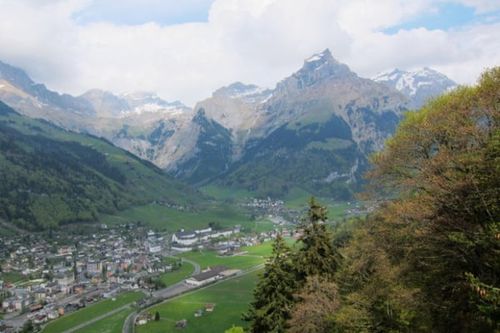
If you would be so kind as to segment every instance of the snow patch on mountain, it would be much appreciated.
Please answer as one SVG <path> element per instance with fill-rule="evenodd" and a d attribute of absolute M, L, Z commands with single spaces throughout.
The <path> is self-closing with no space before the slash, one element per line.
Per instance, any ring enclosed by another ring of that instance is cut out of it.
<path fill-rule="evenodd" d="M 381 73 L 372 78 L 372 80 L 376 81 L 399 91 L 410 99 L 410 105 L 417 108 L 421 107 L 428 99 L 439 95 L 456 87 L 456 83 L 441 73 L 428 67 L 423 67 L 425 68 L 407 71 L 397 69 Z"/>

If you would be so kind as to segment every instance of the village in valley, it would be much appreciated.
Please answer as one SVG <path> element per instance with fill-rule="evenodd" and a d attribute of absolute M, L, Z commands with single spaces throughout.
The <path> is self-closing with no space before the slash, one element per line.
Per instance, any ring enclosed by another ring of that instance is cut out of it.
<path fill-rule="evenodd" d="M 183 258 L 176 255 L 196 251 L 209 251 L 220 257 L 241 255 L 243 247 L 253 246 L 274 239 L 278 229 L 290 237 L 292 228 L 286 228 L 284 219 L 279 218 L 273 230 L 256 233 L 242 232 L 240 225 L 227 228 L 211 223 L 204 228 L 189 230 L 182 229 L 170 234 L 165 232 L 156 232 L 141 224 L 104 225 L 93 226 L 92 232 L 67 232 L 72 229 L 61 231 L 51 231 L 41 234 L 24 234 L 0 238 L 0 313 L 4 313 L 0 324 L 0 332 L 14 331 L 29 321 L 36 325 L 42 325 L 104 299 L 114 299 L 120 294 L 127 291 L 139 291 L 150 296 L 136 303 L 144 308 L 171 296 L 167 293 L 162 295 L 161 291 L 170 289 L 163 283 L 158 283 L 161 276 L 179 269 L 183 264 Z M 241 270 L 218 265 L 213 267 L 195 268 L 193 274 L 182 281 L 175 292 L 182 293 L 209 283 L 237 275 Z M 266 214 L 280 205 L 270 205 L 265 202 L 251 201 L 255 208 L 261 208 Z M 147 317 L 137 318 L 137 324 L 145 324 Z"/>

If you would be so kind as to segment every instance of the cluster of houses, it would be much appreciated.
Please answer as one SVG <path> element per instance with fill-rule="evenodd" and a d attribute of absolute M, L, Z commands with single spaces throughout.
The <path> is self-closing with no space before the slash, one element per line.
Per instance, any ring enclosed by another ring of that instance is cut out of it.
<path fill-rule="evenodd" d="M 53 239 L 48 240 L 43 237 L 33 235 L 5 238 L 0 239 L 0 259 L 2 272 L 0 276 L 17 276 L 19 281 L 15 283 L 0 282 L 0 313 L 29 313 L 28 317 L 35 323 L 43 323 L 82 306 L 92 300 L 104 297 L 112 297 L 120 291 L 141 288 L 145 283 L 145 277 L 173 270 L 172 264 L 164 261 L 162 251 L 167 248 L 168 240 L 165 236 L 151 231 L 134 228 L 134 237 L 129 237 L 128 228 L 122 226 L 108 229 L 104 227 L 95 234 L 83 235 L 70 235 L 56 234 Z"/>
<path fill-rule="evenodd" d="M 275 216 L 279 216 L 286 215 L 287 208 L 285 208 L 284 201 L 280 200 L 274 200 L 268 197 L 267 199 L 263 199 L 253 198 L 246 202 L 241 204 L 241 206 L 245 207 L 250 210 L 254 213 L 258 215 Z"/>

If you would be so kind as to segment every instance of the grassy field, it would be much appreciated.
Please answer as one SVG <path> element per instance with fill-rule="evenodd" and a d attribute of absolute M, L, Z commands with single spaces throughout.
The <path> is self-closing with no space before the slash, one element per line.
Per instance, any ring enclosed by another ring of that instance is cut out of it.
<path fill-rule="evenodd" d="M 160 321 L 157 322 L 153 321 L 143 326 L 138 326 L 137 333 L 155 333 L 159 332 L 166 333 L 180 331 L 175 326 L 175 322 L 183 319 L 187 319 L 188 323 L 187 327 L 181 332 L 190 333 L 222 333 L 233 325 L 240 326 L 245 326 L 246 323 L 241 320 L 241 314 L 247 310 L 248 306 L 252 299 L 252 293 L 258 277 L 258 272 L 253 272 L 244 276 L 232 279 L 180 297 L 166 303 L 154 307 L 150 311 L 153 315 L 157 310 L 160 314 Z M 215 303 L 215 310 L 211 313 L 205 313 L 200 318 L 193 317 L 196 310 L 203 309 L 206 303 Z"/>
<path fill-rule="evenodd" d="M 248 231 L 254 233 L 268 232 L 273 230 L 275 229 L 274 224 L 270 221 L 266 219 L 262 220 L 258 220 L 251 222 L 246 225 L 246 231 Z"/>
<path fill-rule="evenodd" d="M 220 200 L 226 200 L 243 201 L 255 197 L 254 193 L 241 189 L 234 189 L 213 185 L 209 185 L 199 189 L 205 194 Z M 294 209 L 307 209 L 312 194 L 301 188 L 297 187 L 293 187 L 283 200 L 287 208 Z M 340 219 L 345 216 L 345 212 L 349 207 L 348 202 L 340 202 L 327 198 L 317 198 L 317 201 L 323 205 L 327 206 L 329 213 L 329 219 L 332 220 Z M 257 232 L 274 230 L 271 222 L 266 220 L 261 221 L 254 221 L 251 228 Z"/>
<path fill-rule="evenodd" d="M 238 224 L 244 226 L 254 222 L 236 207 L 220 205 L 215 204 L 196 211 L 189 212 L 185 211 L 181 211 L 156 204 L 150 204 L 148 205 L 135 207 L 122 211 L 115 215 L 101 215 L 101 222 L 108 224 L 116 224 L 134 222 L 140 221 L 147 224 L 156 229 L 172 232 L 176 231 L 182 228 L 189 229 L 199 228 L 208 226 L 209 222 L 217 222 L 224 227 L 230 227 Z"/>
<path fill-rule="evenodd" d="M 111 316 L 98 321 L 94 323 L 74 332 L 78 333 L 122 333 L 123 324 L 126 318 L 134 309 L 129 309 L 125 309 Z"/>
<path fill-rule="evenodd" d="M 0 280 L 1 280 L 7 283 L 18 283 L 22 281 L 27 281 L 27 278 L 21 274 L 16 272 L 2 272 L 4 273 L 0 273 Z"/>
<path fill-rule="evenodd" d="M 223 256 L 218 256 L 217 253 L 210 251 L 203 251 L 199 252 L 191 252 L 185 253 L 179 256 L 190 259 L 200 264 L 201 268 L 204 269 L 210 266 L 211 267 L 218 265 L 223 265 L 229 268 L 242 269 L 247 269 L 258 265 L 264 262 L 265 259 L 261 256 L 251 255 Z"/>
<path fill-rule="evenodd" d="M 255 194 L 251 192 L 244 189 L 235 189 L 233 188 L 214 185 L 206 185 L 208 186 L 200 187 L 200 191 L 208 196 L 219 200 L 242 201 L 251 198 L 255 197 Z"/>
<path fill-rule="evenodd" d="M 193 265 L 185 261 L 179 269 L 172 272 L 165 273 L 160 276 L 161 281 L 163 281 L 167 287 L 174 284 L 179 282 L 190 276 L 193 273 L 194 269 Z"/>
<path fill-rule="evenodd" d="M 265 262 L 267 257 L 271 256 L 272 248 L 272 242 L 271 241 L 254 246 L 242 247 L 241 251 L 246 253 L 241 255 L 229 256 L 220 256 L 216 253 L 212 251 L 187 252 L 180 255 L 180 256 L 194 261 L 200 264 L 201 268 L 203 269 L 210 266 L 223 265 L 229 268 L 240 269 L 249 269 Z M 295 240 L 291 238 L 287 238 L 286 241 L 289 246 L 293 246 Z"/>
<path fill-rule="evenodd" d="M 144 297 L 144 294 L 140 292 L 127 292 L 118 296 L 115 301 L 109 299 L 101 301 L 95 304 L 82 309 L 49 323 L 44 329 L 42 333 L 57 333 L 62 332 L 92 319 L 120 307 L 131 303 Z"/>
<path fill-rule="evenodd" d="M 348 203 L 346 202 L 337 202 L 325 201 L 324 206 L 325 204 L 328 210 L 328 217 L 330 221 L 339 220 L 343 219 L 346 215 L 346 210 L 350 207 Z"/>

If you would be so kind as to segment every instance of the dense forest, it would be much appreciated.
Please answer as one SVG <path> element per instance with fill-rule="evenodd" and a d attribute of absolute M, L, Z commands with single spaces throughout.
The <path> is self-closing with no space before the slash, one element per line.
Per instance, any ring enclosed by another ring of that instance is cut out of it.
<path fill-rule="evenodd" d="M 288 247 L 281 237 L 276 238 L 272 254 L 254 292 L 254 300 L 244 318 L 249 321 L 249 331 L 254 333 L 273 332 L 313 333 L 318 332 L 498 332 L 500 328 L 500 143 L 500 67 L 485 71 L 476 87 L 462 87 L 431 101 L 419 111 L 408 113 L 393 138 L 386 143 L 386 149 L 372 157 L 372 170 L 367 174 L 370 185 L 365 194 L 374 198 L 387 197 L 372 214 L 362 219 L 353 220 L 333 230 L 328 226 L 326 209 L 312 199 L 308 214 L 299 230 L 302 235 L 293 248 Z"/>
<path fill-rule="evenodd" d="M 116 147 L 105 141 L 91 136 L 69 132 L 43 121 L 30 119 L 20 115 L 6 105 L 0 102 L 0 219 L 13 222 L 20 227 L 33 230 L 55 227 L 65 223 L 96 221 L 100 213 L 111 213 L 136 204 L 146 203 L 155 200 L 184 204 L 199 197 L 197 193 L 167 176 L 162 170 Z"/>

